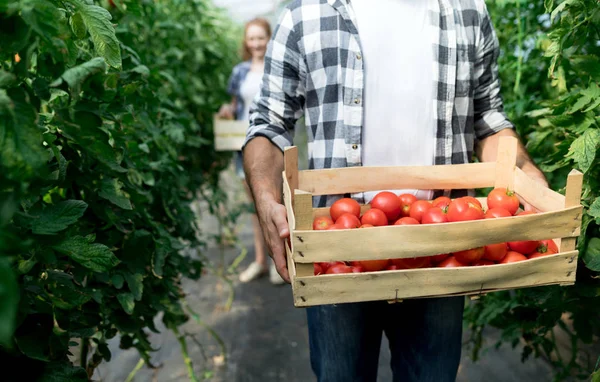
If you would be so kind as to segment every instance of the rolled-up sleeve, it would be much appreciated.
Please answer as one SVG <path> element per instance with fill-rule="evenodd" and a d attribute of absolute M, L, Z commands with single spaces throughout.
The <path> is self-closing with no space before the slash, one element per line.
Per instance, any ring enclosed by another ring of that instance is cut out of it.
<path fill-rule="evenodd" d="M 481 12 L 482 18 L 480 28 L 480 36 L 476 55 L 475 74 L 477 78 L 477 86 L 474 93 L 474 116 L 475 122 L 474 126 L 477 139 L 481 140 L 504 129 L 511 128 L 515 128 L 504 111 L 503 102 L 500 92 L 501 88 L 498 70 L 499 43 L 487 10 L 483 3 Z"/>
<path fill-rule="evenodd" d="M 261 89 L 250 108 L 250 124 L 248 129 L 244 146 L 253 139 L 260 136 L 267 138 L 283 151 L 285 147 L 293 144 L 294 126 L 303 113 L 305 96 L 304 91 L 304 83 L 305 73 L 302 56 L 299 49 L 299 36 L 295 31 L 292 13 L 288 8 L 282 15 L 279 23 L 269 44 L 265 58 L 265 66 Z"/>

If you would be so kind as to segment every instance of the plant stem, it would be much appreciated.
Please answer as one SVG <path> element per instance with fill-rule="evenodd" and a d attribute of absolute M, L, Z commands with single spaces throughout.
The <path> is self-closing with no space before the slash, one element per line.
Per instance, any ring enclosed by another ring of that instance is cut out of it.
<path fill-rule="evenodd" d="M 89 338 L 85 337 L 81 339 L 81 342 L 80 347 L 81 345 L 80 354 L 80 365 L 82 368 L 86 368 L 89 349 Z"/>
<path fill-rule="evenodd" d="M 193 369 L 193 364 L 189 355 L 186 341 L 184 336 L 180 334 L 177 328 L 174 328 L 173 331 L 176 335 L 177 339 L 180 344 L 184 360 L 187 370 L 189 378 L 191 382 L 199 382 L 197 378 Z"/>
<path fill-rule="evenodd" d="M 130 373 L 125 381 L 126 382 L 132 382 L 133 380 L 133 379 L 139 370 L 143 367 L 144 363 L 144 362 L 143 358 L 140 358 L 140 359 L 133 370 Z"/>
<path fill-rule="evenodd" d="M 520 82 L 522 74 L 523 54 L 524 54 L 523 45 L 523 34 L 521 16 L 521 0 L 517 0 L 516 12 L 517 16 L 518 49 L 519 55 L 517 62 L 517 66 L 515 82 L 514 89 L 513 88 L 514 93 L 519 94 Z"/>

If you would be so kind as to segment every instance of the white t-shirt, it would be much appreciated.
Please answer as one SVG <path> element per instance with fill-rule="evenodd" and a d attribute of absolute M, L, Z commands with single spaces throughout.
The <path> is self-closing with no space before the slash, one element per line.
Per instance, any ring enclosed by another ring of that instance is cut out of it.
<path fill-rule="evenodd" d="M 242 82 L 240 88 L 240 93 L 242 98 L 244 102 L 244 109 L 242 113 L 242 117 L 239 119 L 245 120 L 249 120 L 249 110 L 253 101 L 255 97 L 259 92 L 262 79 L 263 75 L 263 71 L 249 71 L 246 76 L 246 77 Z"/>
<path fill-rule="evenodd" d="M 434 104 L 434 86 L 433 81 L 434 59 L 429 13 L 430 1 L 437 3 L 437 0 L 352 0 L 353 7 L 364 59 L 365 73 L 364 118 L 362 143 L 363 147 L 362 166 L 421 166 L 434 164 L 436 130 L 432 112 Z M 420 199 L 431 199 L 433 192 L 428 190 L 390 190 L 396 193 L 413 193 Z M 376 192 L 365 193 L 365 202 L 369 203 Z"/>

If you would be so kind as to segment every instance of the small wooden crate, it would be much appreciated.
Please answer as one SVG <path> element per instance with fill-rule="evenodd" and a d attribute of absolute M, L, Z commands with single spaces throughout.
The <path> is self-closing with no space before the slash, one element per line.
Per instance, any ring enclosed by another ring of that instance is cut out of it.
<path fill-rule="evenodd" d="M 246 133 L 248 126 L 248 121 L 231 120 L 221 119 L 216 116 L 214 118 L 214 137 L 215 135 L 214 146 L 216 151 L 241 151 L 244 142 L 246 137 Z"/>
<path fill-rule="evenodd" d="M 575 249 L 576 239 L 580 233 L 582 210 L 581 204 L 582 174 L 574 170 L 568 176 L 565 196 L 538 184 L 516 166 L 517 139 L 503 136 L 500 140 L 496 162 L 424 167 L 360 167 L 333 169 L 298 171 L 297 148 L 291 146 L 285 150 L 284 197 L 291 234 L 291 248 L 286 245 L 295 306 L 302 307 L 318 305 L 380 300 L 399 301 L 403 299 L 465 295 L 476 296 L 495 291 L 556 284 L 564 286 L 575 284 L 578 254 Z M 508 187 L 541 212 L 536 214 L 504 218 L 430 225 L 389 226 L 365 229 L 322 231 L 312 231 L 313 217 L 329 214 L 329 208 L 312 208 L 312 197 L 319 195 L 333 195 L 391 189 L 474 189 L 488 187 Z M 474 267 L 417 269 L 313 276 L 313 262 L 369 260 L 429 256 L 473 248 L 495 243 L 525 240 L 542 240 L 558 237 L 559 253 L 516 263 Z"/>

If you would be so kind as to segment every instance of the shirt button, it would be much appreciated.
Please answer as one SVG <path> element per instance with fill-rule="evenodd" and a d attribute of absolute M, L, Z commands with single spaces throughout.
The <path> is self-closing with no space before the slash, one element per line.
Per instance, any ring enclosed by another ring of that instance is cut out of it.
<path fill-rule="evenodd" d="M 355 98 L 354 101 L 355 104 L 360 104 L 361 100 L 359 98 Z"/>
<path fill-rule="evenodd" d="M 356 59 L 359 60 L 363 59 L 362 58 L 361 54 L 359 53 L 356 54 Z"/>
<path fill-rule="evenodd" d="M 357 144 L 353 144 L 352 147 L 353 151 L 354 150 L 358 149 L 358 145 Z"/>

